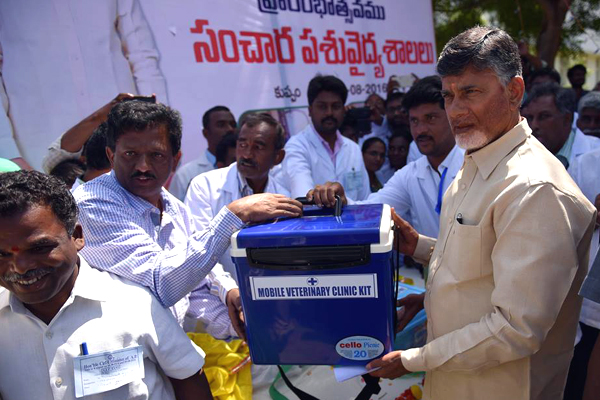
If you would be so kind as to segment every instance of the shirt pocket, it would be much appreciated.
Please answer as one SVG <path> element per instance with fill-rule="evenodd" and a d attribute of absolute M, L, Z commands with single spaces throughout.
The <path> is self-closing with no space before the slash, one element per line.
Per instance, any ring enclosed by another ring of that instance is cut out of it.
<path fill-rule="evenodd" d="M 445 252 L 447 253 L 444 257 L 450 271 L 457 281 L 467 281 L 480 278 L 481 273 L 482 236 L 481 227 L 477 225 L 465 225 L 455 222 L 448 241 Z"/>

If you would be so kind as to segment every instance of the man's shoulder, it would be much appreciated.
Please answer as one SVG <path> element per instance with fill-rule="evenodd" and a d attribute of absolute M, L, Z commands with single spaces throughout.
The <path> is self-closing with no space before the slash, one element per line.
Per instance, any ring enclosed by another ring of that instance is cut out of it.
<path fill-rule="evenodd" d="M 600 147 L 588 152 L 583 154 L 576 158 L 575 163 L 581 166 L 592 166 L 597 167 L 600 162 Z M 600 143 L 600 138 L 595 138 L 598 139 Z"/>
<path fill-rule="evenodd" d="M 176 170 L 175 176 L 192 178 L 198 175 L 214 169 L 214 168 L 208 161 L 204 155 L 194 160 L 183 165 Z"/>
<path fill-rule="evenodd" d="M 230 166 L 222 168 L 214 169 L 204 172 L 198 175 L 193 178 L 190 184 L 190 190 L 201 191 L 210 191 L 210 182 L 216 182 L 221 187 L 225 185 L 229 175 L 230 171 L 237 170 L 236 163 L 232 163 Z"/>
<path fill-rule="evenodd" d="M 290 145 L 295 145 L 297 146 L 302 145 L 306 146 L 308 144 L 308 140 L 307 140 L 311 132 L 310 131 L 310 126 L 308 126 L 296 134 L 290 137 L 288 141 L 286 143 L 286 148 Z"/>
<path fill-rule="evenodd" d="M 343 145 L 348 146 L 352 151 L 362 153 L 361 150 L 360 146 L 357 143 L 346 137 L 342 136 L 342 141 Z"/>
<path fill-rule="evenodd" d="M 419 178 L 419 171 L 425 171 L 427 165 L 427 161 L 425 157 L 423 157 L 424 163 L 422 159 L 418 159 L 414 161 L 408 163 L 404 166 L 396 171 L 385 186 L 388 185 L 397 185 L 404 184 L 413 178 Z"/>
<path fill-rule="evenodd" d="M 586 135 L 582 133 L 582 134 L 586 141 L 590 144 L 593 149 L 596 149 L 600 147 L 600 138 L 594 136 L 588 135 Z"/>
<path fill-rule="evenodd" d="M 121 306 L 129 309 L 133 307 L 134 309 L 143 304 L 147 305 L 158 301 L 147 287 L 140 285 L 120 276 L 105 270 L 90 266 L 84 259 L 80 253 L 80 258 L 86 275 L 85 278 L 87 282 L 94 282 L 94 287 L 101 288 L 105 301 L 114 302 L 120 302 Z"/>
<path fill-rule="evenodd" d="M 527 191 L 539 186 L 550 186 L 566 195 L 580 200 L 585 198 L 561 162 L 551 153 L 536 139 L 531 135 L 527 140 L 517 147 L 515 152 L 507 158 L 507 169 L 505 178 L 511 183 L 508 189 L 512 188 L 516 192 Z"/>
<path fill-rule="evenodd" d="M 124 197 L 124 189 L 118 182 L 110 172 L 109 174 L 105 174 L 93 179 L 78 187 L 74 190 L 73 195 L 78 203 L 95 199 L 104 200 L 115 201 L 120 198 Z"/>
<path fill-rule="evenodd" d="M 594 149 L 600 147 L 600 138 L 593 136 L 584 134 L 578 127 L 575 127 L 575 135 L 573 145 L 574 148 L 582 150 L 582 146 L 585 151 L 585 148 Z"/>

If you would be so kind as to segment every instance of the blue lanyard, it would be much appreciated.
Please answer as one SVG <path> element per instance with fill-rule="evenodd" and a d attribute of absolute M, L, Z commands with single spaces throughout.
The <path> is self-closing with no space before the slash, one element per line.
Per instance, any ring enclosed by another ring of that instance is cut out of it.
<path fill-rule="evenodd" d="M 436 213 L 439 215 L 441 212 L 443 193 L 444 182 L 447 172 L 448 168 L 446 167 L 442 173 L 439 185 L 438 192 L 438 197 L 437 204 L 435 208 Z"/>

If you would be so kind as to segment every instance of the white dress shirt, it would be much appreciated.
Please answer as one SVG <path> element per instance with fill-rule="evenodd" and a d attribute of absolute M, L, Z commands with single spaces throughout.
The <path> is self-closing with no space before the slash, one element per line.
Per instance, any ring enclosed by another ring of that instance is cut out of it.
<path fill-rule="evenodd" d="M 1 0 L 0 5 L 0 94 L 4 108 L 0 112 L 0 156 L 11 158 L 18 156 L 17 150 L 35 168 L 39 169 L 49 144 L 59 135 L 108 102 L 121 92 L 138 93 L 144 95 L 155 93 L 160 103 L 168 103 L 165 80 L 158 67 L 158 54 L 148 25 L 137 0 Z"/>
<path fill-rule="evenodd" d="M 204 364 L 205 353 L 191 342 L 172 316 L 147 289 L 108 273 L 91 268 L 81 256 L 79 273 L 70 296 L 57 314 L 48 325 L 35 316 L 14 296 L 8 291 L 0 292 L 0 379 L 0 390 L 3 400 L 31 400 L 38 399 L 75 400 L 73 357 L 80 356 L 80 344 L 86 342 L 90 355 L 142 345 L 143 351 L 145 376 L 122 387 L 87 398 L 110 400 L 175 400 L 172 386 L 166 376 L 176 379 L 185 379 L 198 372 Z"/>
<path fill-rule="evenodd" d="M 194 178 L 190 184 L 184 203 L 189 207 L 196 223 L 196 229 L 200 231 L 208 228 L 212 219 L 228 204 L 237 199 L 253 194 L 252 190 L 247 184 L 246 180 L 239 174 L 236 162 L 228 167 L 209 171 Z M 289 196 L 289 192 L 270 175 L 263 193 L 274 193 Z M 234 277 L 237 283 L 237 274 L 228 249 L 220 259 L 223 269 Z"/>
<path fill-rule="evenodd" d="M 583 193 L 590 202 L 594 203 L 596 196 L 600 194 L 600 148 L 596 150 L 586 153 L 576 158 L 569 168 L 569 172 Z M 600 304 L 585 298 L 583 300 L 580 318 L 580 322 L 600 330 Z M 590 249 L 590 258 L 589 269 L 595 258 L 599 248 L 600 230 L 596 226 Z"/>
<path fill-rule="evenodd" d="M 464 151 L 455 145 L 448 155 L 438 167 L 439 174 L 432 168 L 426 156 L 420 158 L 397 171 L 391 179 L 377 192 L 370 194 L 367 199 L 357 203 L 381 203 L 391 205 L 400 216 L 407 216 L 416 230 L 421 234 L 432 237 L 436 237 L 439 231 L 439 214 L 436 210 L 439 196 L 444 194 L 456 176 L 462 165 L 464 157 Z M 447 167 L 447 171 L 440 191 L 441 174 Z"/>
<path fill-rule="evenodd" d="M 285 179 L 288 183 L 291 194 L 294 198 L 303 196 L 318 184 L 323 184 L 328 181 L 342 182 L 346 190 L 347 197 L 356 200 L 366 199 L 370 193 L 370 188 L 368 175 L 364 165 L 362 153 L 358 145 L 349 139 L 342 136 L 342 143 L 334 162 L 310 123 L 303 131 L 291 137 L 285 145 L 286 154 L 283 163 L 283 168 Z"/>
<path fill-rule="evenodd" d="M 595 149 L 600 148 L 600 138 L 584 134 L 579 128 L 575 128 L 576 130 L 575 137 L 572 145 L 571 152 L 569 159 L 569 165 L 573 164 L 576 158 Z"/>
<path fill-rule="evenodd" d="M 193 178 L 205 172 L 215 169 L 215 167 L 208 159 L 207 155 L 208 149 L 206 149 L 200 157 L 178 168 L 171 181 L 169 188 L 170 193 L 183 202 L 186 196 L 189 185 Z"/>

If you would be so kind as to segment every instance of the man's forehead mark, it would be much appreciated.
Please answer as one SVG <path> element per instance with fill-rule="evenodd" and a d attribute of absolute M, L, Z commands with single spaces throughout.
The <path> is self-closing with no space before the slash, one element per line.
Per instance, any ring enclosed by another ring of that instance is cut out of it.
<path fill-rule="evenodd" d="M 11 251 L 16 252 L 20 252 L 20 248 L 17 246 L 12 246 L 11 249 Z"/>

